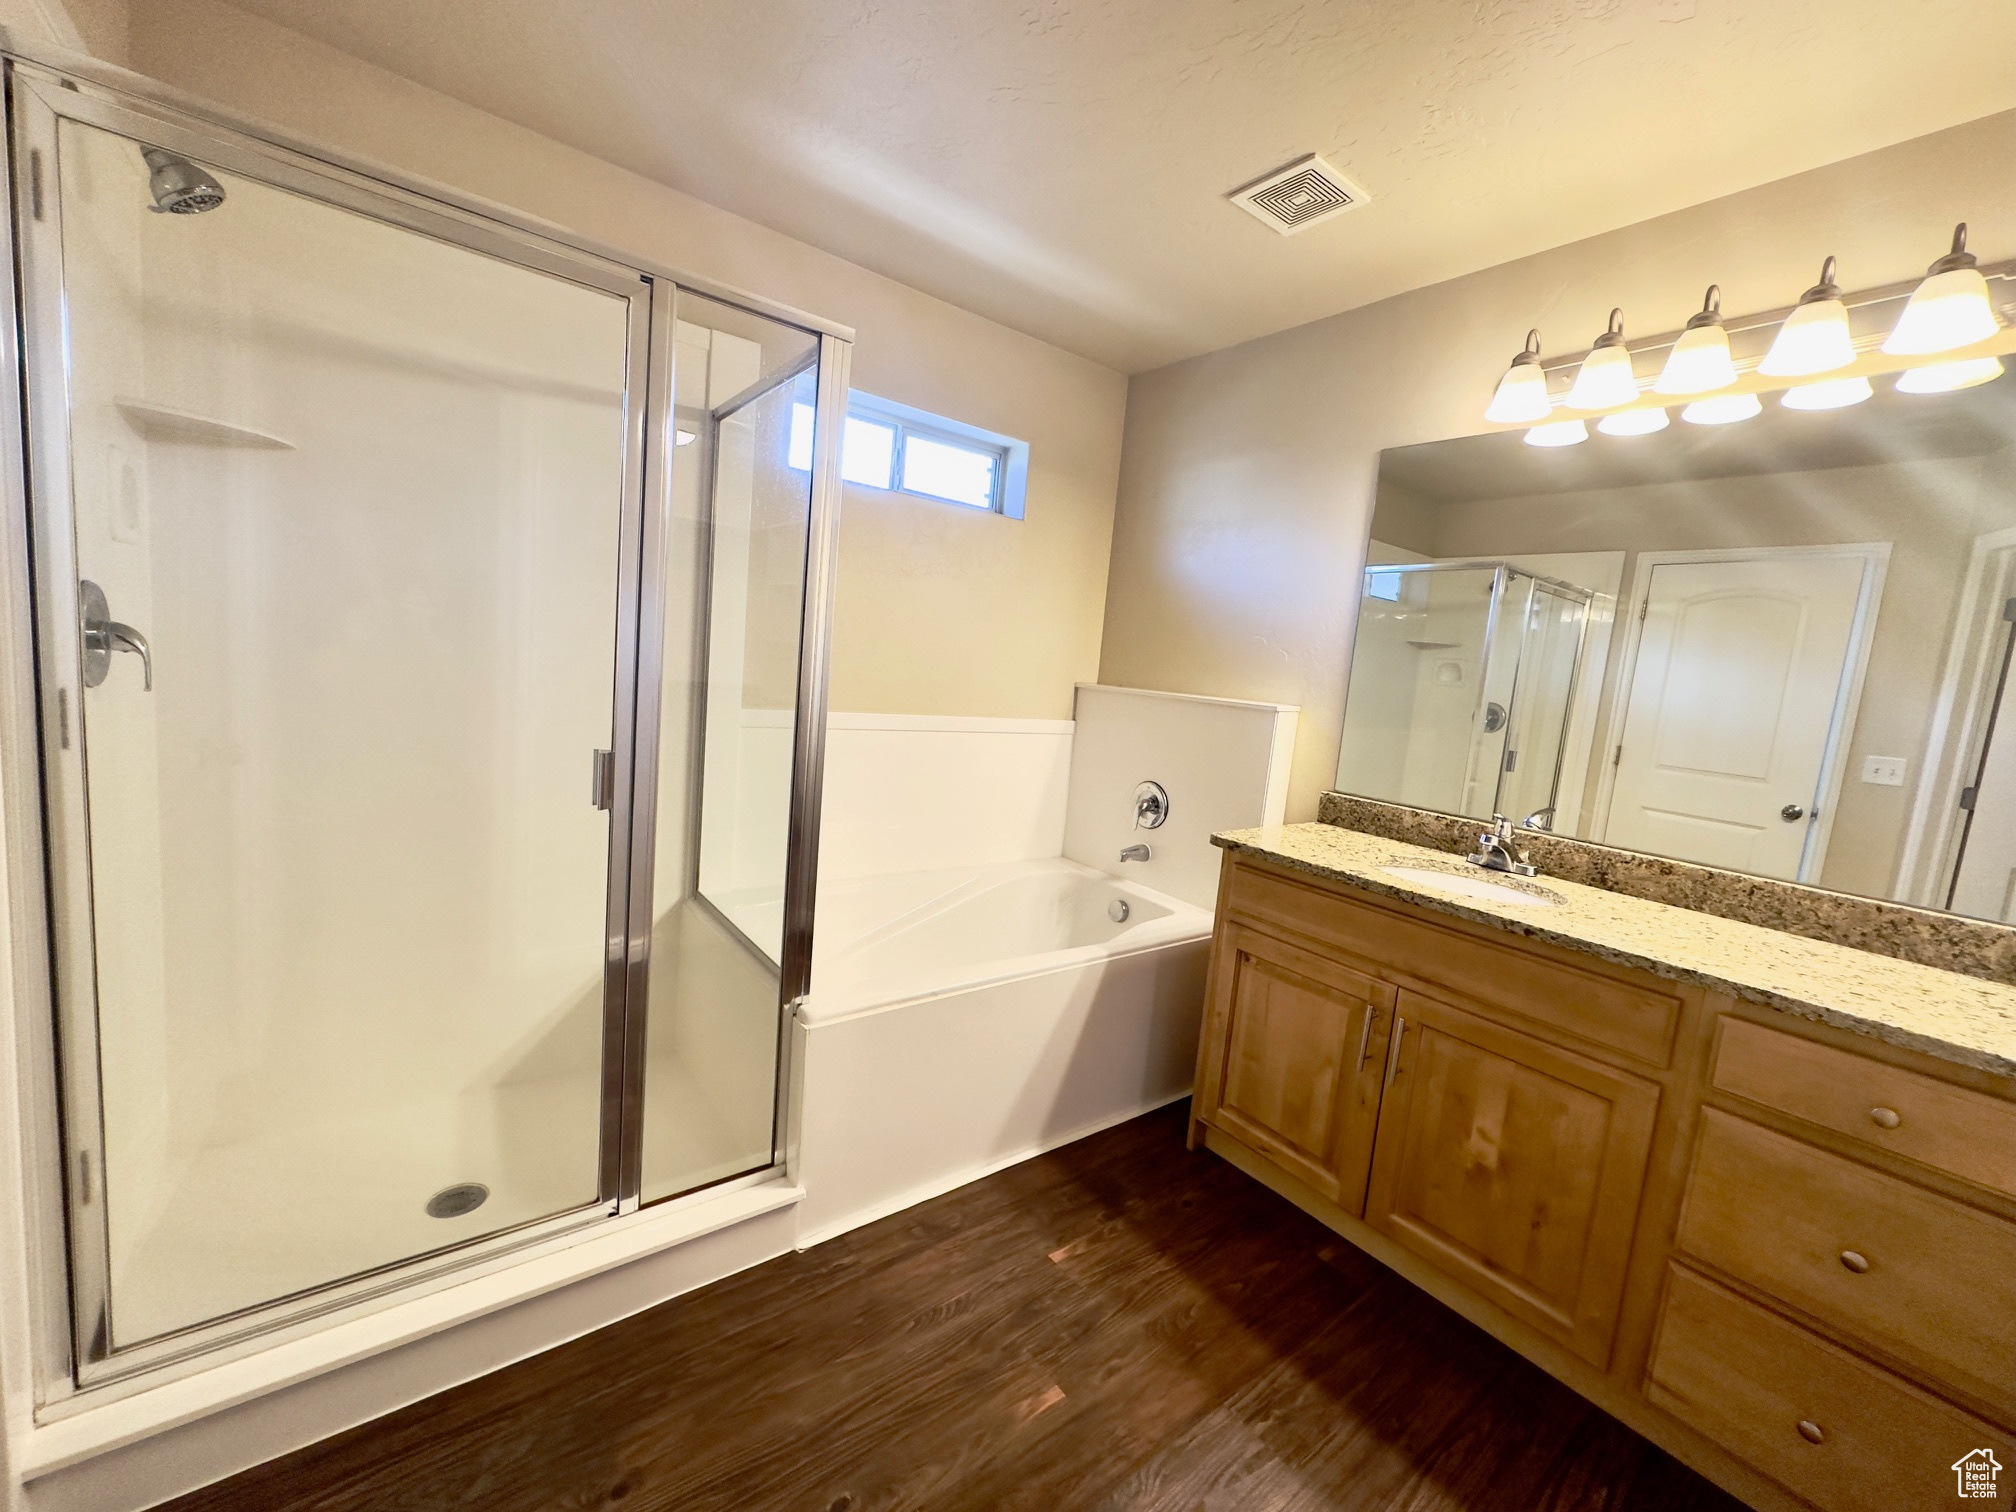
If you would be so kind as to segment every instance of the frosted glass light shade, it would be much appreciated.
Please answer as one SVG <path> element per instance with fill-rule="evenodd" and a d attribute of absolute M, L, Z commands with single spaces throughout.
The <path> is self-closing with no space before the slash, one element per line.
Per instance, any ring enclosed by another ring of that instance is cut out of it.
<path fill-rule="evenodd" d="M 1832 371 L 1850 365 L 1856 359 L 1846 308 L 1838 298 L 1823 298 L 1799 305 L 1787 316 L 1758 370 L 1770 376 L 1805 376 Z"/>
<path fill-rule="evenodd" d="M 1732 385 L 1736 380 L 1727 334 L 1720 324 L 1696 326 L 1683 332 L 1671 350 L 1654 388 L 1659 393 L 1680 396 L 1706 393 Z"/>
<path fill-rule="evenodd" d="M 1912 294 L 1896 326 L 1881 348 L 1887 353 L 1899 355 L 1925 355 L 1947 351 L 1988 339 L 1999 329 L 1985 277 L 1975 267 L 1961 267 L 1929 275 Z"/>
<path fill-rule="evenodd" d="M 2002 375 L 2004 368 L 2000 360 L 1991 356 L 1924 366 L 1908 370 L 1898 377 L 1895 387 L 1900 392 L 1919 394 L 1950 392 L 1990 382 Z"/>
<path fill-rule="evenodd" d="M 1692 395 L 1706 393 L 1730 386 L 1736 379 L 1727 336 L 1721 320 L 1719 284 L 1707 287 L 1702 310 L 1691 318 L 1671 350 L 1654 387 L 1657 392 L 1676 395 Z"/>
<path fill-rule="evenodd" d="M 1662 408 L 1625 410 L 1605 416 L 1598 422 L 1597 429 L 1607 435 L 1620 436 L 1633 436 L 1649 434 L 1665 429 L 1669 423 L 1667 411 Z"/>
<path fill-rule="evenodd" d="M 1789 388 L 1781 397 L 1782 406 L 1790 409 L 1812 411 L 1842 408 L 1865 401 L 1874 395 L 1868 378 L 1859 376 L 1831 379 Z"/>
<path fill-rule="evenodd" d="M 1753 393 L 1742 393 L 1713 397 L 1693 402 L 1683 409 L 1681 418 L 1689 423 L 1707 425 L 1729 424 L 1754 417 L 1762 411 L 1761 400 Z"/>
<path fill-rule="evenodd" d="M 1551 410 L 1546 375 L 1536 358 L 1527 361 L 1528 353 L 1522 352 L 1502 376 L 1483 418 L 1494 423 L 1529 423 L 1546 420 Z"/>
<path fill-rule="evenodd" d="M 1638 391 L 1629 352 L 1621 345 L 1593 349 L 1583 361 L 1566 401 L 1567 407 L 1590 411 L 1617 408 L 1637 400 Z"/>
<path fill-rule="evenodd" d="M 1537 425 L 1528 430 L 1524 438 L 1526 444 L 1541 447 L 1562 447 L 1580 443 L 1588 440 L 1588 431 L 1583 419 L 1570 419 Z"/>
<path fill-rule="evenodd" d="M 1977 259 L 1966 250 L 1967 226 L 1963 221 L 1954 228 L 1950 252 L 1929 265 L 1927 276 L 1913 293 L 1894 330 L 1883 345 L 1884 352 L 1896 355 L 1929 355 L 1971 345 L 1992 336 L 2000 328 L 1984 276 L 1979 272 Z"/>
<path fill-rule="evenodd" d="M 1637 400 L 1638 390 L 1629 352 L 1624 343 L 1621 309 L 1612 309 L 1606 332 L 1599 337 L 1582 363 L 1565 402 L 1569 408 L 1593 411 L 1619 408 Z"/>

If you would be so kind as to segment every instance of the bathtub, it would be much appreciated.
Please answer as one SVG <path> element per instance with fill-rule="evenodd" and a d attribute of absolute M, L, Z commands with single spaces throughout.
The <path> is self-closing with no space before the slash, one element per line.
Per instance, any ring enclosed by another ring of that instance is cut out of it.
<path fill-rule="evenodd" d="M 800 1208 L 801 1246 L 809 1245 L 1185 1095 L 1193 1072 L 1212 917 L 1209 911 L 1061 858 L 821 883 L 811 992 L 795 1015 L 790 1135 L 805 1196 Z"/>

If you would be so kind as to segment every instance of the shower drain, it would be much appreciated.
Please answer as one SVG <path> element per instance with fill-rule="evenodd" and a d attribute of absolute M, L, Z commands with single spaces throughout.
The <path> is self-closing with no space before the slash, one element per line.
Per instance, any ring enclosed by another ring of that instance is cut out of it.
<path fill-rule="evenodd" d="M 452 1185 L 441 1190 L 428 1199 L 425 1209 L 429 1216 L 439 1219 L 458 1217 L 473 1211 L 484 1203 L 489 1195 L 488 1186 L 472 1182 Z"/>

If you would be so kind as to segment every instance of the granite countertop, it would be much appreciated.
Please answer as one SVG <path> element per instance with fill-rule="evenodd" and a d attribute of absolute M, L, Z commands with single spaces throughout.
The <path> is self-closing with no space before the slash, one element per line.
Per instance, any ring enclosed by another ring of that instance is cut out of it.
<path fill-rule="evenodd" d="M 1319 822 L 1222 832 L 1213 842 L 1231 851 L 1675 980 L 1694 982 L 1787 1012 L 1958 1063 L 2008 1075 L 2016 1074 L 2016 987 L 1544 876 L 1526 880 L 1473 868 L 1448 854 Z M 1562 900 L 1559 905 L 1503 903 L 1469 898 L 1387 874 L 1381 868 L 1396 864 L 1443 871 L 1526 890 L 1534 883 Z"/>

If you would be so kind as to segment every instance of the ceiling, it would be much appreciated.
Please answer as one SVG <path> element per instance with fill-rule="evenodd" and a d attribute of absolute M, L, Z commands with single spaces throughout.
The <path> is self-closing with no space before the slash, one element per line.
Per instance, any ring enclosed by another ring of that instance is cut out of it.
<path fill-rule="evenodd" d="M 1127 372 L 1211 350 L 2009 108 L 2016 100 L 2009 0 L 1383 0 L 428 0 L 234 0 L 237 4 L 402 75 L 1008 325 Z M 1321 152 L 1371 193 L 1371 204 L 1285 239 L 1224 201 L 1226 193 L 1309 151 Z"/>

